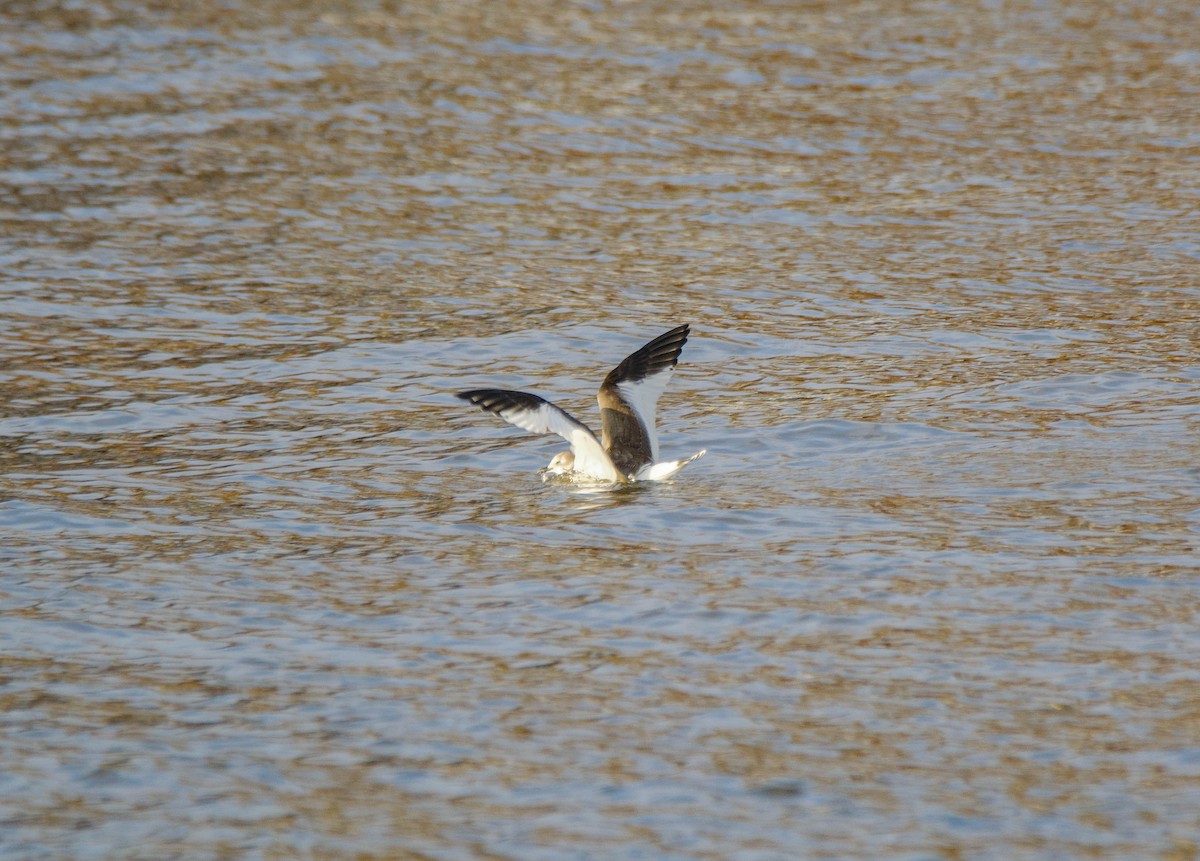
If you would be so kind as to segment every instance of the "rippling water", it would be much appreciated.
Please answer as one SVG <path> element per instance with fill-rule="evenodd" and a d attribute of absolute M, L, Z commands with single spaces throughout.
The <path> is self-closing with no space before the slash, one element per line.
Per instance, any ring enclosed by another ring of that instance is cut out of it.
<path fill-rule="evenodd" d="M 828 859 L 1196 858 L 1200 849 L 1200 360 L 1200 15 L 1192 3 L 502 3 L 222 4 L 206 10 L 117 1 L 8 4 L 0 14 L 0 607 L 0 852 L 5 858 Z M 672 482 L 598 494 L 541 484 L 535 473 L 561 445 L 526 436 L 452 398 L 457 389 L 487 385 L 532 389 L 596 424 L 595 386 L 622 356 L 681 321 L 694 331 L 659 413 L 664 457 L 710 452 Z"/>

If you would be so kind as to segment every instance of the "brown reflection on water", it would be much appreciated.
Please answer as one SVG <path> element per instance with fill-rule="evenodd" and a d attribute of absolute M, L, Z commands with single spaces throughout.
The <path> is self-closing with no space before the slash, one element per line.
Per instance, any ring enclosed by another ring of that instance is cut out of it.
<path fill-rule="evenodd" d="M 3 541 L 5 838 L 30 856 L 174 856 L 539 858 L 605 845 L 615 857 L 1073 857 L 1197 857 L 1196 441 L 1200 21 L 1189 3 L 781 4 L 382 4 L 8 6 L 0 14 L 0 366 L 0 513 Z M 557 449 L 460 409 L 448 393 L 471 384 L 531 387 L 595 422 L 594 386 L 620 357 L 666 327 L 686 320 L 695 333 L 661 409 L 664 453 L 711 450 L 676 483 L 611 495 L 541 485 L 533 472 Z"/>

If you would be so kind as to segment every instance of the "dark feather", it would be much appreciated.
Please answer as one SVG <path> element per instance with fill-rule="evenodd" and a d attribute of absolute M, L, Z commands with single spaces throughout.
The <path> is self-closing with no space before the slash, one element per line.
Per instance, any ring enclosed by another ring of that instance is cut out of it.
<path fill-rule="evenodd" d="M 676 366 L 684 345 L 687 341 L 690 328 L 689 324 L 683 324 L 659 336 L 625 359 L 606 376 L 602 387 L 613 386 L 622 382 L 636 382 L 657 372 Z"/>
<path fill-rule="evenodd" d="M 457 393 L 456 397 L 469 401 L 486 411 L 499 415 L 508 410 L 521 409 L 534 411 L 540 409 L 542 405 L 549 403 L 545 399 L 530 393 L 508 390 L 482 389 L 465 391 Z"/>

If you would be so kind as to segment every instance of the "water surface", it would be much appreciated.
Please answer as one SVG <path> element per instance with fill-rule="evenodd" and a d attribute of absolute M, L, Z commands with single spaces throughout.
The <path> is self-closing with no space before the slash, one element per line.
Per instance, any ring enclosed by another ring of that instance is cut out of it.
<path fill-rule="evenodd" d="M 6 858 L 829 859 L 1197 858 L 1200 829 L 1200 435 L 1200 182 L 1200 20 L 1191 3 L 855 3 L 514 3 L 229 4 L 198 11 L 131 2 L 17 4 L 0 13 L 0 604 L 1 608 L 0 855 Z M 694 330 L 659 412 L 664 456 L 710 452 L 671 482 L 600 494 L 541 484 L 535 472 L 559 449 L 455 401 L 453 391 L 485 385 L 536 390 L 595 425 L 594 388 L 621 357 L 681 321 Z"/>

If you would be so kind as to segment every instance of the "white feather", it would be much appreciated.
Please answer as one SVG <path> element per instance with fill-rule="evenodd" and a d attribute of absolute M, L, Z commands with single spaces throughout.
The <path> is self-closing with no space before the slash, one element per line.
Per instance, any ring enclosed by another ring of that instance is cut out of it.
<path fill-rule="evenodd" d="M 703 450 L 685 459 L 674 461 L 650 464 L 640 469 L 635 479 L 641 481 L 659 481 L 669 478 L 674 475 L 687 465 L 704 455 L 707 450 Z"/>
<path fill-rule="evenodd" d="M 537 409 L 517 408 L 507 408 L 496 413 L 511 424 L 535 434 L 556 434 L 568 442 L 575 457 L 574 471 L 608 481 L 621 481 L 625 479 L 616 468 L 609 456 L 591 431 L 560 408 L 544 400 Z"/>

